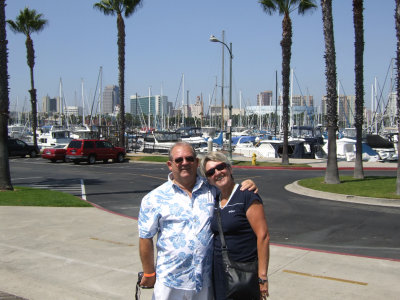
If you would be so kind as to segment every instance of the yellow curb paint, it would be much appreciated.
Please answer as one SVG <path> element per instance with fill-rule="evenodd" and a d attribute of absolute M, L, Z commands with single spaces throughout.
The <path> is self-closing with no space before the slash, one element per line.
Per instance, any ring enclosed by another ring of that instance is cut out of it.
<path fill-rule="evenodd" d="M 350 280 L 338 278 L 330 277 L 326 276 L 318 275 L 307 273 L 300 272 L 289 270 L 284 270 L 282 271 L 288 273 L 292 274 L 305 276 L 322 279 L 330 280 L 348 283 L 353 284 L 361 285 L 365 286 L 369 284 L 367 283 Z"/>

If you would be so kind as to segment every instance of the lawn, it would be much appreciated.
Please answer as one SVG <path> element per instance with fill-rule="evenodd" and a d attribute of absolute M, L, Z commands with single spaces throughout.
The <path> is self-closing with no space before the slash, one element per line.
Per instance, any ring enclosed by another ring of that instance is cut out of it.
<path fill-rule="evenodd" d="M 144 156 L 128 156 L 129 160 L 134 161 L 152 162 L 167 162 L 168 160 L 168 156 L 158 156 L 146 155 Z"/>
<path fill-rule="evenodd" d="M 14 191 L 0 191 L 0 206 L 37 206 L 60 207 L 91 207 L 91 204 L 73 195 L 57 191 L 24 187 L 20 187 L 16 186 L 18 187 L 14 187 Z"/>
<path fill-rule="evenodd" d="M 354 178 L 350 176 L 340 176 L 341 184 L 324 184 L 324 177 L 310 178 L 304 179 L 299 181 L 299 185 L 312 189 L 328 192 L 350 195 L 380 198 L 400 199 L 400 195 L 396 195 L 396 177 L 384 176 L 366 176 L 363 180 Z"/>
<path fill-rule="evenodd" d="M 168 160 L 168 156 L 154 155 L 145 155 L 143 156 L 131 156 L 128 158 L 132 161 L 153 162 L 167 162 Z M 290 164 L 286 166 L 283 165 L 279 162 L 258 162 L 257 161 L 256 166 L 275 167 L 284 167 L 288 168 L 295 167 L 310 167 L 310 165 L 304 164 Z M 235 161 L 234 160 L 233 165 L 238 166 L 252 166 L 251 161 Z"/>
<path fill-rule="evenodd" d="M 285 168 L 302 167 L 310 167 L 311 169 L 311 166 L 307 164 L 296 164 L 282 165 L 282 163 L 278 162 L 256 162 L 256 166 L 271 167 L 281 167 Z M 233 165 L 236 166 L 252 166 L 252 165 L 251 161 L 233 161 Z"/>

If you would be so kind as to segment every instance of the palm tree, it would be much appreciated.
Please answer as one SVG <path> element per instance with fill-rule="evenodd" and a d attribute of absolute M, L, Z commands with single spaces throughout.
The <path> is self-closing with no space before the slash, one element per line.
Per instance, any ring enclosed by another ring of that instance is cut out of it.
<path fill-rule="evenodd" d="M 278 11 L 279 15 L 283 15 L 282 28 L 282 38 L 281 42 L 282 54 L 282 81 L 283 93 L 282 124 L 284 135 L 282 159 L 282 165 L 289 165 L 288 150 L 288 134 L 289 112 L 289 100 L 290 78 L 291 44 L 292 46 L 292 22 L 289 14 L 296 9 L 300 15 L 304 15 L 307 12 L 317 7 L 314 0 L 259 0 L 264 10 L 267 14 L 272 15 L 273 12 Z"/>
<path fill-rule="evenodd" d="M 397 74 L 396 79 L 397 102 L 397 112 L 396 110 L 397 118 L 397 124 L 399 134 L 400 132 L 400 0 L 395 0 L 396 5 L 395 12 L 395 22 L 397 42 L 396 59 Z M 400 195 L 400 160 L 399 158 L 397 168 L 397 172 L 396 191 L 397 195 Z M 400 140 L 399 138 L 398 145 L 399 146 L 400 144 Z"/>
<path fill-rule="evenodd" d="M 8 75 L 8 71 L 7 67 L 8 59 L 6 32 L 5 9 L 5 0 L 0 0 L 0 190 L 14 190 L 11 181 L 8 154 L 8 148 L 7 144 L 8 136 L 8 127 L 7 127 L 9 115 L 9 98 Z"/>
<path fill-rule="evenodd" d="M 363 0 L 353 0 L 353 18 L 355 34 L 355 95 L 356 93 L 355 102 L 355 109 L 356 113 L 355 116 L 356 138 L 356 156 L 354 172 L 354 178 L 364 179 L 363 165 L 362 160 L 362 133 L 363 119 L 364 97 L 364 86 L 363 71 L 364 67 L 363 63 L 364 45 L 363 11 Z"/>
<path fill-rule="evenodd" d="M 48 22 L 46 19 L 42 19 L 43 14 L 37 13 L 35 9 L 30 10 L 27 6 L 24 10 L 21 10 L 15 21 L 11 20 L 7 20 L 7 22 L 14 33 L 21 33 L 26 36 L 27 62 L 30 70 L 31 88 L 29 91 L 31 99 L 32 113 L 33 120 L 32 121 L 32 126 L 34 145 L 37 146 L 37 138 L 36 134 L 37 122 L 37 99 L 36 90 L 34 87 L 34 75 L 33 71 L 35 63 L 35 53 L 32 39 L 31 38 L 32 33 L 38 32 L 42 31 Z"/>
<path fill-rule="evenodd" d="M 124 97 L 125 91 L 124 87 L 125 83 L 125 25 L 123 15 L 123 13 L 126 18 L 133 14 L 141 4 L 143 0 L 102 0 L 99 2 L 94 4 L 94 8 L 98 9 L 106 15 L 117 15 L 117 21 L 118 39 L 117 43 L 118 47 L 119 89 L 120 109 L 121 123 L 119 135 L 119 145 L 124 147 L 125 141 L 125 108 Z"/>
<path fill-rule="evenodd" d="M 326 68 L 325 72 L 327 83 L 326 81 L 327 97 L 327 116 L 328 138 L 328 157 L 327 166 L 325 174 L 325 183 L 332 184 L 336 184 L 340 183 L 338 170 L 336 142 L 337 120 L 338 119 L 337 112 L 337 88 L 336 59 L 334 36 L 332 12 L 332 0 L 321 0 L 321 4 L 323 21 L 323 28 L 325 43 L 325 62 Z"/>

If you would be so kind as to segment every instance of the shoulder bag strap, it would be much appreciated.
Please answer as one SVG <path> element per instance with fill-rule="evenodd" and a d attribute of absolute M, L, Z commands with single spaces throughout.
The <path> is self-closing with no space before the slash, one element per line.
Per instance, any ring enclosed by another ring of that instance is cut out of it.
<path fill-rule="evenodd" d="M 220 207 L 217 207 L 217 215 L 218 225 L 218 229 L 221 241 L 222 249 L 227 249 L 227 248 L 223 232 L 221 218 L 220 211 Z"/>

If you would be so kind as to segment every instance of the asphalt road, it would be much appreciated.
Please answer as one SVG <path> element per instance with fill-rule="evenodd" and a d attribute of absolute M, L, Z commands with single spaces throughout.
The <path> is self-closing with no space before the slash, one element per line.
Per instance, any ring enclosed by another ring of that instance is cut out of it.
<path fill-rule="evenodd" d="M 260 194 L 264 202 L 272 243 L 344 253 L 376 257 L 400 259 L 400 209 L 330 201 L 291 193 L 283 189 L 285 185 L 301 178 L 323 176 L 325 171 L 237 169 L 233 169 L 237 183 L 247 178 L 253 179 L 260 188 Z M 86 197 L 87 200 L 114 212 L 137 218 L 142 197 L 147 193 L 164 182 L 167 178 L 168 170 L 164 164 L 150 164 L 136 163 L 108 164 L 98 163 L 94 165 L 62 163 L 51 163 L 40 158 L 10 159 L 12 181 L 14 185 L 29 186 L 54 189 L 71 193 L 81 197 Z M 395 171 L 365 171 L 366 175 L 396 176 Z M 341 171 L 340 174 L 352 174 L 352 171 Z"/>

